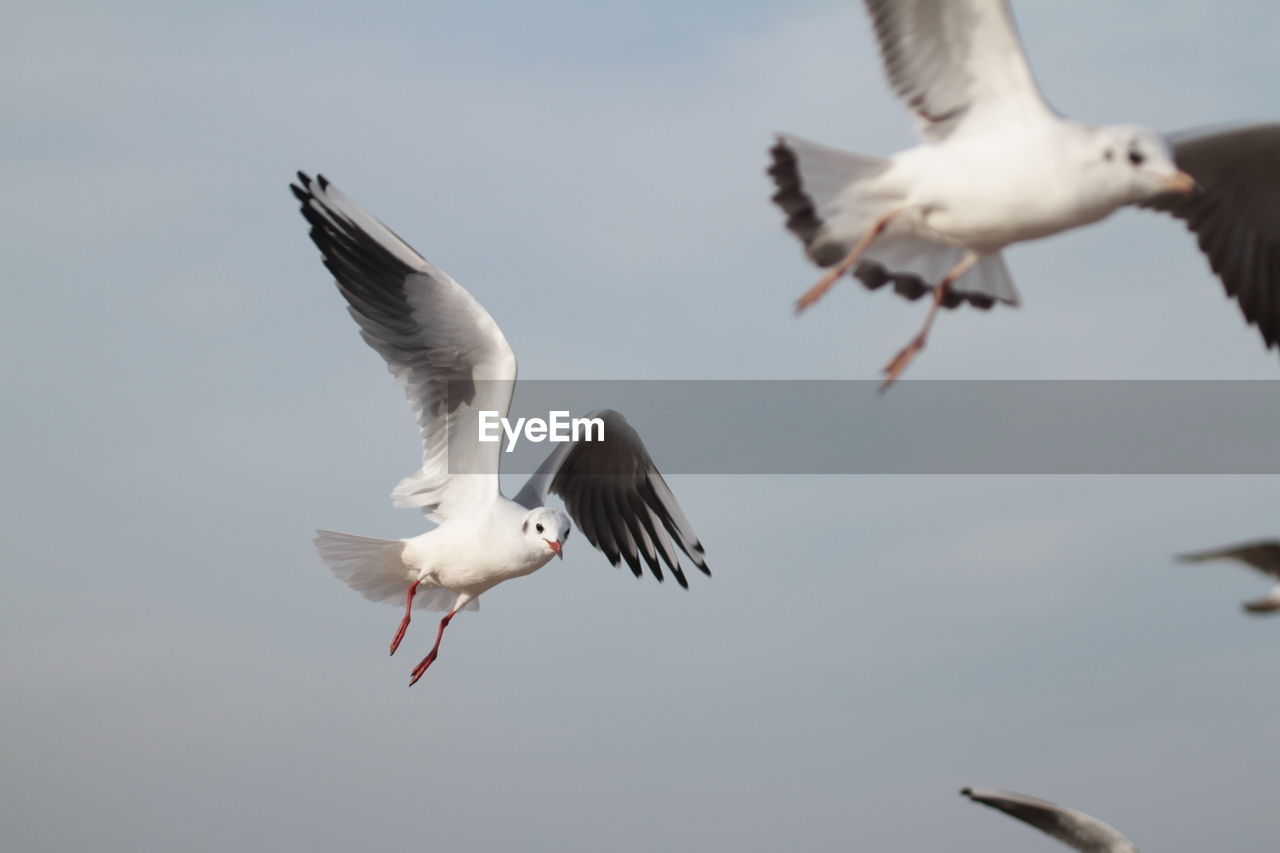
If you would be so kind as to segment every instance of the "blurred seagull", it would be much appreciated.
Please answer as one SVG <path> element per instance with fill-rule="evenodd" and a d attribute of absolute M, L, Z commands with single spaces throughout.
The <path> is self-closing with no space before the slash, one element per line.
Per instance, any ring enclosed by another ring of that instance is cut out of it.
<path fill-rule="evenodd" d="M 1187 222 L 1229 294 L 1237 298 L 1248 322 L 1257 324 L 1268 346 L 1280 345 L 1280 123 L 1219 132 L 1176 135 L 1168 140 L 1140 126 L 1099 127 L 1063 119 L 1046 104 L 1037 88 L 1015 31 L 1007 0 L 866 0 L 890 86 L 914 114 L 923 143 L 884 160 L 827 147 L 783 134 L 771 150 L 775 200 L 816 265 L 833 268 L 796 301 L 797 313 L 812 305 L 849 269 L 870 289 L 891 281 L 899 294 L 914 300 L 932 288 L 933 300 L 921 330 L 884 368 L 886 389 L 923 347 L 939 306 L 951 308 L 965 301 L 985 310 L 997 301 L 1016 306 L 1020 299 L 999 251 L 1004 247 L 1101 220 L 1120 207 L 1135 204 L 1166 211 Z"/>
<path fill-rule="evenodd" d="M 1047 802 L 1023 795 L 990 789 L 963 788 L 961 794 L 974 801 L 1002 811 L 1037 828 L 1074 849 L 1088 853 L 1139 853 L 1135 844 L 1112 827 L 1088 815 Z"/>
<path fill-rule="evenodd" d="M 635 430 L 614 410 L 592 412 L 604 421 L 604 440 L 560 443 L 511 501 L 499 489 L 500 442 L 479 442 L 477 412 L 488 409 L 506 417 L 518 370 L 514 354 L 498 325 L 470 294 L 319 175 L 315 181 L 299 171 L 299 183 L 290 185 L 317 245 L 367 343 L 383 357 L 416 414 L 423 438 L 422 469 L 400 482 L 391 495 L 396 506 L 420 508 L 437 527 L 411 539 L 387 540 L 320 530 L 315 541 L 320 556 L 338 578 L 373 602 L 403 603 L 406 610 L 389 649 L 393 655 L 407 630 L 413 608 L 444 611 L 431 652 L 412 670 L 411 686 L 437 658 L 443 632 L 458 611 L 478 609 L 478 596 L 499 583 L 534 572 L 561 553 L 573 520 L 615 566 L 624 559 L 637 577 L 642 574 L 641 557 L 660 582 L 663 560 L 681 587 L 688 587 L 673 541 L 704 574 L 710 575 L 700 542 Z M 570 516 L 544 505 L 548 491 L 562 498 Z"/>
<path fill-rule="evenodd" d="M 1240 561 L 1280 580 L 1280 541 L 1270 540 L 1260 540 L 1212 550 L 1184 554 L 1176 556 L 1181 562 L 1195 563 L 1218 559 L 1234 559 Z M 1242 602 L 1242 606 L 1245 611 L 1253 613 L 1266 613 L 1280 609 L 1280 582 L 1268 594 L 1261 598 Z"/>

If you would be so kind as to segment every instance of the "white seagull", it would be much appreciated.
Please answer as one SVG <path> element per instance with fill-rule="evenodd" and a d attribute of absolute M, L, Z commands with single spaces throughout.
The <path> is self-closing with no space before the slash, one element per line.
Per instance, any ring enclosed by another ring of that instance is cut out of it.
<path fill-rule="evenodd" d="M 1177 559 L 1183 562 L 1195 563 L 1218 559 L 1236 559 L 1280 581 L 1280 541 L 1272 540 L 1259 540 L 1217 549 L 1178 555 Z M 1242 606 L 1245 611 L 1253 613 L 1265 613 L 1280 610 L 1280 582 L 1267 595 L 1261 598 L 1242 602 Z"/>
<path fill-rule="evenodd" d="M 797 312 L 816 302 L 848 269 L 870 289 L 892 282 L 897 293 L 914 300 L 932 288 L 934 299 L 920 332 L 884 367 L 887 388 L 922 348 L 939 306 L 1018 304 L 1019 297 L 1000 253 L 1004 247 L 1101 220 L 1123 206 L 1136 204 L 1166 211 L 1186 222 L 1230 295 L 1237 298 L 1248 322 L 1257 324 L 1268 346 L 1280 345 L 1280 123 L 1212 133 L 1180 134 L 1167 139 L 1140 126 L 1095 126 L 1062 118 L 1042 99 L 1019 42 L 1006 0 L 866 0 L 890 86 L 914 114 L 923 143 L 884 159 L 834 149 L 788 135 L 778 136 L 769 170 L 778 190 L 773 197 L 816 265 L 834 268 L 796 301 Z"/>
<path fill-rule="evenodd" d="M 1028 796 L 991 789 L 964 788 L 960 793 L 974 801 L 1002 811 L 1037 828 L 1074 849 L 1088 853 L 1139 853 L 1136 845 L 1122 834 L 1110 826 L 1088 815 Z"/>
<path fill-rule="evenodd" d="M 320 556 L 339 579 L 374 602 L 404 603 L 405 613 L 389 649 L 394 654 L 409 624 L 413 607 L 444 612 L 431 650 L 412 672 L 411 686 L 437 658 L 443 632 L 458 611 L 478 609 L 478 596 L 501 582 L 532 573 L 561 553 L 573 521 L 614 566 L 624 559 L 637 577 L 642 574 L 641 557 L 660 582 L 663 560 L 681 587 L 688 587 L 673 541 L 704 574 L 710 575 L 701 544 L 635 430 L 614 410 L 591 412 L 605 423 L 603 440 L 560 443 L 511 501 L 499 489 L 500 442 L 479 442 L 478 411 L 507 413 L 517 376 L 516 359 L 500 328 L 473 296 L 320 176 L 314 181 L 301 172 L 291 188 L 312 228 L 310 233 L 361 331 L 362 338 L 383 357 L 418 418 L 424 440 L 422 469 L 401 481 L 391 495 L 396 506 L 420 508 L 437 527 L 412 539 L 388 540 L 320 530 L 315 541 Z M 548 491 L 562 498 L 570 516 L 544 505 Z"/>

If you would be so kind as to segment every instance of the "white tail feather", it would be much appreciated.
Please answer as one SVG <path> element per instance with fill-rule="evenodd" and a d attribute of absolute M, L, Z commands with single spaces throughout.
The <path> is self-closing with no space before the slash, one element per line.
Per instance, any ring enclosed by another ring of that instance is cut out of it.
<path fill-rule="evenodd" d="M 770 171 L 778 191 L 772 199 L 788 214 L 787 227 L 804 242 L 807 255 L 820 266 L 832 266 L 844 259 L 859 239 L 886 216 L 906 203 L 905 187 L 889 173 L 890 161 L 836 149 L 790 135 L 782 135 L 772 150 L 774 161 Z M 854 274 L 873 289 L 892 280 L 895 290 L 909 298 L 918 298 L 938 283 L 963 257 L 964 249 L 897 232 L 891 227 L 871 244 Z M 993 300 L 1017 306 L 1019 295 L 999 253 L 985 254 L 971 270 L 950 285 L 953 294 L 970 297 L 974 303 L 987 307 Z"/>
<path fill-rule="evenodd" d="M 404 602 L 408 585 L 418 578 L 419 570 L 406 564 L 402 557 L 405 540 L 389 540 L 318 529 L 314 542 L 319 556 L 337 578 L 370 601 L 399 605 Z M 442 612 L 451 610 L 456 599 L 454 591 L 423 582 L 415 595 L 413 608 Z M 478 610 L 478 600 L 471 600 L 463 609 Z"/>
<path fill-rule="evenodd" d="M 789 216 L 788 227 L 804 242 L 808 256 L 822 267 L 835 264 L 847 254 L 852 244 L 846 244 L 846 235 L 862 236 L 884 215 L 903 202 L 896 188 L 883 188 L 876 180 L 888 169 L 888 161 L 833 148 L 790 135 L 781 135 L 773 150 L 774 164 L 770 171 L 778 188 L 774 200 Z"/>
<path fill-rule="evenodd" d="M 870 287 L 876 287 L 888 280 L 895 281 L 895 289 L 911 298 L 917 298 L 919 288 L 930 290 L 963 258 L 964 249 L 947 246 L 906 235 L 888 234 L 874 242 L 864 255 L 864 260 L 856 272 L 858 278 Z M 981 296 L 1015 306 L 1021 301 L 1000 252 L 983 255 L 974 267 L 950 285 L 951 291 L 958 294 Z"/>

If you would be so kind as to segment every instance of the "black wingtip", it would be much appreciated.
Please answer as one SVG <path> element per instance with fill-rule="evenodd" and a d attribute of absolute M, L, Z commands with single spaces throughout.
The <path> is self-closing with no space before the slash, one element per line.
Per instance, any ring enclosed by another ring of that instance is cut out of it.
<path fill-rule="evenodd" d="M 933 292 L 934 286 L 913 273 L 893 272 L 878 262 L 870 260 L 862 260 L 854 270 L 852 275 L 868 290 L 876 290 L 887 284 L 892 284 L 892 290 L 900 296 L 913 301 Z M 957 308 L 966 302 L 976 308 L 983 310 L 990 310 L 996 302 L 995 298 L 983 293 L 961 292 L 949 289 L 940 306 L 949 310 Z"/>
<path fill-rule="evenodd" d="M 774 180 L 779 186 L 781 181 L 789 178 L 789 172 L 794 168 L 795 156 L 786 145 L 781 135 L 775 135 L 774 143 L 768 150 L 771 158 L 770 163 L 765 170 L 765 174 Z"/>
<path fill-rule="evenodd" d="M 327 189 L 330 183 L 326 177 L 322 174 L 317 174 L 317 181 L 322 191 Z"/>
<path fill-rule="evenodd" d="M 973 794 L 972 788 L 966 787 L 960 790 L 960 794 L 966 797 L 972 798 Z"/>
<path fill-rule="evenodd" d="M 780 136 L 769 150 L 772 160 L 765 173 L 772 179 L 777 191 L 770 198 L 786 215 L 786 227 L 808 247 L 822 226 L 822 221 L 818 218 L 812 200 L 804 190 L 796 155 Z"/>

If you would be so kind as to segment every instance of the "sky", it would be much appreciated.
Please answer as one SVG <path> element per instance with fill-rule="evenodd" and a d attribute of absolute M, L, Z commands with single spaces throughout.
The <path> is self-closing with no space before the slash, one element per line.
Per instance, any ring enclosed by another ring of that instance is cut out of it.
<path fill-rule="evenodd" d="M 419 463 L 414 423 L 378 358 L 360 342 L 286 188 L 296 169 L 321 172 L 468 288 L 502 326 L 528 379 L 871 379 L 918 325 L 924 306 L 844 283 L 801 319 L 788 306 L 817 277 L 769 201 L 766 149 L 777 130 L 878 156 L 912 145 L 912 124 L 885 88 L 863 10 L 848 0 L 676 3 L 37 3 L 18 0 L 0 33 L 0 271 L 6 298 L 0 365 L 7 398 L 2 666 L 0 820 L 7 847 L 19 851 L 438 848 L 454 850 L 1049 850 L 1055 842 L 956 796 L 963 785 L 1011 788 L 1085 810 L 1121 828 L 1145 849 L 1271 850 L 1279 691 L 1272 651 L 1280 621 L 1244 617 L 1237 602 L 1266 592 L 1267 581 L 1232 566 L 1177 566 L 1170 554 L 1276 534 L 1277 476 L 867 475 L 667 475 L 715 572 L 684 591 L 615 569 L 577 537 L 561 562 L 485 594 L 481 611 L 459 617 L 426 679 L 407 691 L 408 670 L 430 641 L 430 618 L 418 617 L 397 657 L 385 653 L 399 613 L 363 600 L 329 576 L 310 548 L 315 527 L 397 538 L 424 530 L 421 516 L 389 506 L 388 490 Z M 944 314 L 909 379 L 1280 379 L 1280 365 L 1222 291 L 1181 225 L 1145 211 L 1124 211 L 1097 226 L 1008 250 L 1023 307 Z M 1068 116 L 1170 129 L 1276 118 L 1280 14 L 1271 2 L 1056 1 L 1013 3 L 1032 66 L 1048 99 Z M 645 436 L 681 412 L 629 412 Z M 860 385 L 868 409 L 896 404 Z"/>

